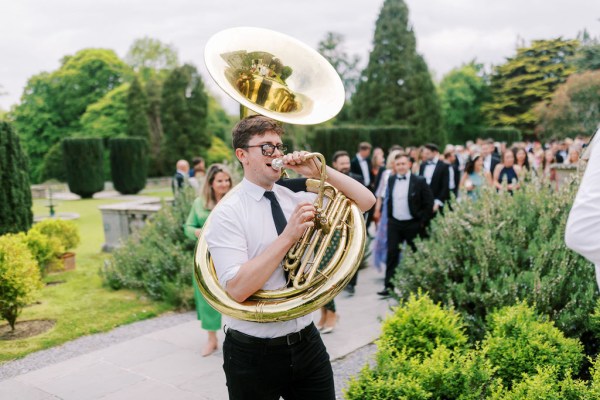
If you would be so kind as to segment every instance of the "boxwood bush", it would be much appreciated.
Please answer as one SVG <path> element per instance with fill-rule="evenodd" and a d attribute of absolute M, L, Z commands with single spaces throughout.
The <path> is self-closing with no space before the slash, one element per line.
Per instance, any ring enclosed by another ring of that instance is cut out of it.
<path fill-rule="evenodd" d="M 177 307 L 184 309 L 193 307 L 193 298 L 192 275 L 194 242 L 187 239 L 183 232 L 183 226 L 191 208 L 195 195 L 193 189 L 189 188 L 179 194 L 176 202 L 172 205 L 164 203 L 162 207 L 142 229 L 136 234 L 131 236 L 106 262 L 101 274 L 106 285 L 116 290 L 123 288 L 128 288 L 141 290 L 148 294 L 152 299 L 165 301 Z"/>
<path fill-rule="evenodd" d="M 395 279 L 396 287 L 403 297 L 422 288 L 436 302 L 451 306 L 463 315 L 470 335 L 475 339 L 483 339 L 486 316 L 493 310 L 525 300 L 539 312 L 550 317 L 566 336 L 580 338 L 586 346 L 588 354 L 595 354 L 596 350 L 589 321 L 595 305 L 598 291 L 591 263 L 565 246 L 564 239 L 565 224 L 577 186 L 576 182 L 563 185 L 560 191 L 553 190 L 532 179 L 512 196 L 489 190 L 482 192 L 478 201 L 466 200 L 453 205 L 453 209 L 432 221 L 429 238 L 416 241 L 417 253 L 407 249 Z"/>
<path fill-rule="evenodd" d="M 9 234 L 0 237 L 0 316 L 7 320 L 12 330 L 14 330 L 17 318 L 23 307 L 29 304 L 33 301 L 37 291 L 41 289 L 42 285 L 40 274 L 37 263 L 22 238 L 17 235 Z"/>

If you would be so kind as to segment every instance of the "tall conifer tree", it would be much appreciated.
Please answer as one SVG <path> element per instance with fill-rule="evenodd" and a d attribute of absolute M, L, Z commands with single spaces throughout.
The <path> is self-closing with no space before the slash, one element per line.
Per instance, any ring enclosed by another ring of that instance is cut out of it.
<path fill-rule="evenodd" d="M 19 139 L 9 123 L 0 121 L 0 235 L 7 233 L 13 233 L 29 230 L 32 224 L 33 217 L 31 208 L 32 204 L 29 175 L 29 165 L 28 160 L 21 147 Z"/>
<path fill-rule="evenodd" d="M 403 0 L 385 0 L 376 23 L 373 45 L 368 64 L 362 75 L 355 94 L 352 98 L 351 119 L 358 122 L 386 125 L 397 124 L 412 126 L 415 133 L 414 141 L 416 145 L 425 141 L 445 142 L 441 127 L 441 113 L 439 100 L 425 61 L 417 52 L 415 35 L 408 18 L 408 8 Z"/>
<path fill-rule="evenodd" d="M 149 133 L 148 108 L 148 99 L 137 77 L 136 77 L 131 84 L 127 96 L 127 101 L 126 105 L 127 111 L 127 136 L 134 137 L 139 137 L 149 141 L 150 137 Z"/>
<path fill-rule="evenodd" d="M 207 130 L 207 118 L 208 98 L 202 80 L 195 67 L 191 65 L 186 65 L 173 70 L 164 83 L 162 94 L 162 100 L 161 117 L 164 133 L 163 150 L 166 172 L 172 171 L 178 159 L 191 159 L 195 156 L 205 155 L 211 144 L 211 137 Z"/>

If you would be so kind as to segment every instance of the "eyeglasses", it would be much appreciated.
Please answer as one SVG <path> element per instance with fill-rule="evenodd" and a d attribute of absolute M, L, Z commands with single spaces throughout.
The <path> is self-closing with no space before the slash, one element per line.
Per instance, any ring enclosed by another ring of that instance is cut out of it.
<path fill-rule="evenodd" d="M 244 146 L 244 148 L 248 148 L 257 147 L 261 148 L 262 154 L 264 156 L 271 156 L 274 154 L 275 150 L 276 149 L 280 151 L 283 155 L 287 150 L 286 146 L 282 144 L 274 145 L 268 143 L 264 143 L 266 144 L 248 146 Z"/>

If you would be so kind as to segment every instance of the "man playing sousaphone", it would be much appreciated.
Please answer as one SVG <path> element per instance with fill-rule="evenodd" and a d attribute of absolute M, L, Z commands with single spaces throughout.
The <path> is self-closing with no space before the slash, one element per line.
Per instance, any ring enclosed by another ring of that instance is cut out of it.
<path fill-rule="evenodd" d="M 315 208 L 312 203 L 317 195 L 309 192 L 295 192 L 274 183 L 280 178 L 280 172 L 271 167 L 274 159 L 283 158 L 284 166 L 308 178 L 319 178 L 321 168 L 319 161 L 306 158 L 306 151 L 285 155 L 282 141 L 283 129 L 275 120 L 259 115 L 255 115 L 240 121 L 233 129 L 233 149 L 245 172 L 239 190 L 220 202 L 211 215 L 212 221 L 205 233 L 205 238 L 212 256 L 219 281 L 231 297 L 240 303 L 260 289 L 271 290 L 285 287 L 286 279 L 281 264 L 288 251 L 300 238 L 306 229 L 314 225 Z M 230 399 L 312 399 L 335 399 L 332 369 L 327 352 L 310 314 L 289 321 L 260 323 L 224 317 L 226 336 L 223 347 L 224 367 Z M 355 180 L 327 166 L 327 181 L 355 202 L 362 211 L 370 209 L 376 200 L 371 192 Z"/>

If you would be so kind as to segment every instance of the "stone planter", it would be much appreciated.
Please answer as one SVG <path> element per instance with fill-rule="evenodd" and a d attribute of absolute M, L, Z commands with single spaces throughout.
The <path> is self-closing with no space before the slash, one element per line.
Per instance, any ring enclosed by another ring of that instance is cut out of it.
<path fill-rule="evenodd" d="M 577 174 L 578 172 L 578 168 L 577 164 L 573 165 L 573 164 L 569 165 L 561 164 L 553 164 L 549 167 L 554 170 L 555 170 L 556 174 L 556 178 L 557 188 L 559 188 L 571 179 L 572 175 Z"/>
<path fill-rule="evenodd" d="M 64 270 L 65 271 L 74 270 L 76 266 L 75 259 L 75 253 L 71 252 L 66 252 L 61 255 L 60 258 L 61 259 Z"/>

